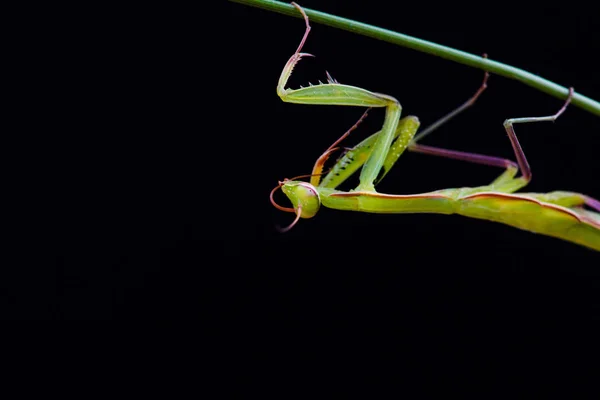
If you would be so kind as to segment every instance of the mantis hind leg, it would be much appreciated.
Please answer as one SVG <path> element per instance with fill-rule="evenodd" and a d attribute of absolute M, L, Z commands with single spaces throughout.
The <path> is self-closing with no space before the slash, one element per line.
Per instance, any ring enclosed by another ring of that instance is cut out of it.
<path fill-rule="evenodd" d="M 571 100 L 573 93 L 573 88 L 570 88 L 569 95 L 564 104 L 558 112 L 550 116 L 507 119 L 504 123 L 504 127 L 507 133 L 513 149 L 517 162 L 502 158 L 472 153 L 470 153 L 417 144 L 416 141 L 425 135 L 418 135 L 408 149 L 415 152 L 471 162 L 473 163 L 506 168 L 506 171 L 489 185 L 473 189 L 479 191 L 495 191 L 507 193 L 512 193 L 526 186 L 530 181 L 532 176 L 531 169 L 515 133 L 513 125 L 519 123 L 523 123 L 549 121 L 555 121 L 566 109 Z M 442 118 L 442 122 L 444 122 L 466 108 L 464 104 L 453 112 Z M 473 97 L 470 101 L 476 99 L 486 86 L 487 72 L 483 85 Z M 514 177 L 520 169 L 522 176 L 516 178 Z M 432 125 L 435 128 L 439 127 L 439 122 Z M 425 134 L 429 133 L 433 129 L 428 129 Z"/>

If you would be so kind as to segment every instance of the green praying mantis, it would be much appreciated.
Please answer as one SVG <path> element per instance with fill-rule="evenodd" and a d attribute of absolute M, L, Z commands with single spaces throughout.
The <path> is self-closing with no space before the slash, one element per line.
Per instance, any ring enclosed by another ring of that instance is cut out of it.
<path fill-rule="evenodd" d="M 552 116 L 506 119 L 504 126 L 510 140 L 517 162 L 502 158 L 439 148 L 418 144 L 420 139 L 473 104 L 486 87 L 489 74 L 485 73 L 482 85 L 468 101 L 418 135 L 419 121 L 414 115 L 401 118 L 401 105 L 395 98 L 354 86 L 340 84 L 328 74 L 328 82 L 298 89 L 286 89 L 286 84 L 295 66 L 303 57 L 312 55 L 301 52 L 311 29 L 308 17 L 299 5 L 292 3 L 304 17 L 306 27 L 304 35 L 296 51 L 287 62 L 279 78 L 277 93 L 284 102 L 303 104 L 355 106 L 368 108 L 362 117 L 318 158 L 311 174 L 282 181 L 271 191 L 270 198 L 273 205 L 280 210 L 297 214 L 294 221 L 281 232 L 289 230 L 302 218 L 310 218 L 316 215 L 321 205 L 332 209 L 358 211 L 372 213 L 423 213 L 454 214 L 502 223 L 521 229 L 566 240 L 600 252 L 600 201 L 579 193 L 560 191 L 545 193 L 514 193 L 527 185 L 531 179 L 531 170 L 515 133 L 514 124 L 556 120 L 566 109 L 574 92 L 571 87 L 569 96 L 560 110 Z M 488 185 L 477 187 L 452 188 L 411 195 L 393 195 L 376 192 L 375 186 L 388 172 L 406 149 L 410 151 L 504 168 L 505 172 Z M 339 143 L 355 129 L 373 107 L 386 107 L 383 128 L 346 152 L 325 175 L 322 168 L 330 155 L 337 150 Z M 361 167 L 358 187 L 348 192 L 335 189 Z M 274 201 L 273 195 L 280 187 L 294 207 L 282 207 Z M 311 177 L 309 182 L 297 180 L 304 177 Z M 516 176 L 520 169 L 522 176 Z"/>

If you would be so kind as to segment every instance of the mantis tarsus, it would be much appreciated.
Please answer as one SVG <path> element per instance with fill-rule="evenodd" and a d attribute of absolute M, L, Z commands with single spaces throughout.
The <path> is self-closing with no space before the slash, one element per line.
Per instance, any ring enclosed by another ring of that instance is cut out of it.
<path fill-rule="evenodd" d="M 512 145 L 517 162 L 500 158 L 421 145 L 416 142 L 440 125 L 470 106 L 485 89 L 488 76 L 486 72 L 483 84 L 470 100 L 418 135 L 419 121 L 414 115 L 400 119 L 401 105 L 394 97 L 339 83 L 328 76 L 328 83 L 297 89 L 286 89 L 285 86 L 295 66 L 302 57 L 311 55 L 301 52 L 311 29 L 308 18 L 300 6 L 292 3 L 304 16 L 306 30 L 298 48 L 285 65 L 278 82 L 277 93 L 283 101 L 292 103 L 326 105 L 338 105 L 387 108 L 382 129 L 361 142 L 341 157 L 321 181 L 323 164 L 336 147 L 362 120 L 366 114 L 348 131 L 319 157 L 310 176 L 310 183 L 294 179 L 284 179 L 271 193 L 271 201 L 278 209 L 296 214 L 295 222 L 281 231 L 287 231 L 297 223 L 300 218 L 312 218 L 322 205 L 333 209 L 380 213 L 424 213 L 455 214 L 503 223 L 517 228 L 566 240 L 600 251 L 600 201 L 579 193 L 560 191 L 545 193 L 514 193 L 527 185 L 531 179 L 531 170 L 515 133 L 513 124 L 556 120 L 565 110 L 570 101 L 573 90 L 561 109 L 552 116 L 506 119 L 504 126 Z M 454 188 L 413 195 L 394 195 L 378 193 L 375 189 L 375 182 L 381 180 L 406 149 L 421 153 L 462 160 L 474 163 L 505 168 L 505 172 L 488 185 L 477 187 Z M 358 186 L 353 190 L 346 192 L 335 189 L 362 166 Z M 273 199 L 274 192 L 281 187 L 294 207 L 281 207 Z M 519 169 L 522 174 L 516 178 Z"/>

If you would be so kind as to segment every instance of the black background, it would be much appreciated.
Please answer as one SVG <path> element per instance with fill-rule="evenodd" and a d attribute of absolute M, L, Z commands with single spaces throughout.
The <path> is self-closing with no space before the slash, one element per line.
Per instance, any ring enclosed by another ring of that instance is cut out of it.
<path fill-rule="evenodd" d="M 494 341 L 497 349 L 555 340 L 546 334 L 567 328 L 586 332 L 600 320 L 600 254 L 583 247 L 494 223 L 453 216 L 427 215 L 372 215 L 324 209 L 312 220 L 303 220 L 287 234 L 277 233 L 275 226 L 288 224 L 294 216 L 274 210 L 267 198 L 280 179 L 310 172 L 314 160 L 361 115 L 362 109 L 284 104 L 275 93 L 278 75 L 301 38 L 305 26 L 301 20 L 234 3 L 220 2 L 199 10 L 147 6 L 137 9 L 83 9 L 63 23 L 50 24 L 44 35 L 27 36 L 33 61 L 23 65 L 31 86 L 28 96 L 38 111 L 24 120 L 21 131 L 28 145 L 19 165 L 27 210 L 13 236 L 25 245 L 3 282 L 6 295 L 2 316 L 9 319 L 51 319 L 190 320 L 202 326 L 268 331 L 272 328 L 306 332 L 333 331 L 336 335 L 363 330 L 397 336 L 396 347 L 424 337 L 433 352 L 450 352 L 467 343 Z M 417 4 L 402 3 L 390 9 L 389 2 L 337 2 L 307 1 L 302 5 L 453 47 L 519 67 L 596 99 L 600 98 L 597 62 L 600 32 L 590 12 L 554 6 L 516 12 L 508 7 Z M 392 95 L 401 101 L 404 115 L 418 115 L 424 127 L 465 101 L 481 83 L 481 71 L 435 57 L 314 23 L 305 50 L 317 57 L 301 61 L 290 81 L 292 88 L 325 79 L 326 70 L 341 82 Z M 572 190 L 600 198 L 599 171 L 600 119 L 572 105 L 558 121 L 515 127 L 534 173 L 529 191 Z M 502 124 L 505 118 L 554 114 L 563 102 L 512 80 L 492 75 L 486 92 L 475 106 L 425 140 L 428 145 L 514 158 Z M 503 171 L 494 168 L 406 153 L 378 188 L 383 193 L 409 194 L 444 188 L 487 184 Z M 375 110 L 346 143 L 353 144 L 380 127 L 383 113 Z"/>

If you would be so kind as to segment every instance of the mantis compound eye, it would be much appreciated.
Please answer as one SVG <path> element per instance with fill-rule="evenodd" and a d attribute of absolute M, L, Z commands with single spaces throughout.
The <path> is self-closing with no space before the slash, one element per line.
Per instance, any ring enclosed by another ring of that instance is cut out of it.
<path fill-rule="evenodd" d="M 282 190 L 293 204 L 293 207 L 297 214 L 300 209 L 300 218 L 312 218 L 319 210 L 321 203 L 319 194 L 315 187 L 307 182 L 297 181 L 287 181 L 282 185 Z"/>

